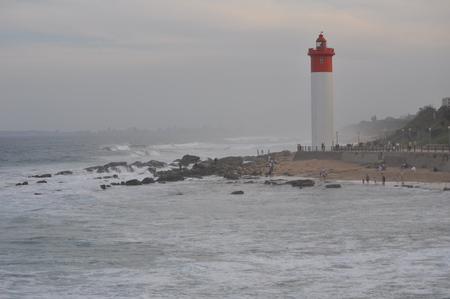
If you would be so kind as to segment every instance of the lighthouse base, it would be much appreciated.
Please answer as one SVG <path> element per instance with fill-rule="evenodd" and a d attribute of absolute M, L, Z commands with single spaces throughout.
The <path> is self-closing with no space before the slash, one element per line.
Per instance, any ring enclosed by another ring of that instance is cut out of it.
<path fill-rule="evenodd" d="M 312 81 L 311 90 L 311 107 L 312 113 L 311 117 L 312 123 L 312 146 L 315 151 L 316 148 L 321 149 L 323 144 L 327 148 L 334 146 L 333 139 L 333 107 L 332 72 L 313 72 L 311 75 L 311 83 Z"/>

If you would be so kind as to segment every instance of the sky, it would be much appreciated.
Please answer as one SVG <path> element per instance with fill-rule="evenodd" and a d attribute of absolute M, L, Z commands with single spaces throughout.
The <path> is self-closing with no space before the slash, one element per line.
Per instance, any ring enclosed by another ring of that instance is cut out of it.
<path fill-rule="evenodd" d="M 336 131 L 346 125 L 370 119 L 374 115 L 379 119 L 415 114 L 419 108 L 429 105 L 439 109 L 443 97 L 450 97 L 450 1 L 446 0 L 234 0 L 1 0 L 0 5 L 0 131 L 37 130 L 75 131 L 136 128 L 140 129 L 212 127 L 258 129 L 271 133 L 277 130 L 293 132 L 307 139 L 311 133 L 311 81 L 309 48 L 314 48 L 319 33 L 323 31 L 329 46 L 337 52 L 333 58 L 334 124 Z"/>

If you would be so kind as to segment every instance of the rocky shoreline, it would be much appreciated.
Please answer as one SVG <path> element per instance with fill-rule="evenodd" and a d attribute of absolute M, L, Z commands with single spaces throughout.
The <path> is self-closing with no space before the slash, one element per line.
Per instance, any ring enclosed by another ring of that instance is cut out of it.
<path fill-rule="evenodd" d="M 273 163 L 277 163 L 273 157 L 282 157 L 287 158 L 292 156 L 292 152 L 287 151 L 271 154 L 273 155 L 247 156 L 243 157 L 237 156 L 233 156 L 216 159 L 209 159 L 201 161 L 200 157 L 191 155 L 186 155 L 181 158 L 176 160 L 169 164 L 154 160 L 146 162 L 137 161 L 131 164 L 124 162 L 113 162 L 103 165 L 87 167 L 82 170 L 91 173 L 97 173 L 103 175 L 93 178 L 101 180 L 114 180 L 104 184 L 100 184 L 100 188 L 104 190 L 114 186 L 133 186 L 146 185 L 154 183 L 164 183 L 182 181 L 188 178 L 192 178 L 201 179 L 207 176 L 217 176 L 233 181 L 244 180 L 248 183 L 253 181 L 262 177 L 268 177 L 264 184 L 279 185 L 286 184 L 299 188 L 315 186 L 315 181 L 311 179 L 283 180 L 271 180 L 269 177 L 273 175 Z M 129 179 L 124 181 L 120 181 L 119 174 L 124 172 L 139 172 L 140 175 L 147 172 L 152 175 L 141 179 Z M 69 176 L 74 173 L 69 170 L 64 170 L 53 175 L 49 173 L 31 176 L 29 178 L 51 178 L 54 176 Z M 30 183 L 26 181 L 21 183 L 17 183 L 16 186 L 23 186 Z M 40 180 L 35 183 L 47 183 L 47 180 Z M 232 194 L 242 194 L 242 191 L 237 191 Z"/>
<path fill-rule="evenodd" d="M 294 160 L 295 153 L 288 151 L 283 151 L 275 153 L 255 156 L 233 156 L 216 159 L 207 159 L 202 161 L 199 156 L 187 155 L 168 164 L 163 162 L 153 160 L 146 162 L 137 161 L 131 164 L 124 162 L 113 162 L 103 165 L 89 167 L 82 169 L 89 173 L 95 173 L 101 175 L 93 179 L 104 180 L 105 184 L 100 184 L 100 189 L 106 189 L 115 186 L 133 186 L 182 181 L 188 178 L 202 179 L 203 177 L 212 176 L 222 177 L 232 181 L 242 180 L 247 183 L 262 177 L 268 177 L 263 183 L 276 185 L 289 184 L 295 187 L 312 187 L 318 179 L 324 179 L 321 175 L 325 170 L 328 176 L 324 182 L 326 188 L 341 188 L 340 184 L 332 184 L 330 180 L 335 182 L 340 180 L 349 181 L 357 181 L 369 175 L 371 179 L 371 184 L 379 184 L 382 173 L 378 171 L 371 165 L 367 165 L 344 162 L 336 160 L 320 160 L 316 159 L 299 161 Z M 447 185 L 450 181 L 450 174 L 441 172 L 437 173 L 431 173 L 425 169 L 417 169 L 417 171 L 402 170 L 395 168 L 390 167 L 383 171 L 387 179 L 387 184 L 395 184 L 402 187 L 411 186 L 416 182 L 423 184 L 445 184 L 438 189 L 450 190 Z M 119 175 L 124 172 L 129 173 L 137 172 L 140 179 L 120 180 Z M 31 176 L 40 179 L 34 183 L 47 183 L 46 178 L 52 178 L 52 173 Z M 53 176 L 69 176 L 74 173 L 68 169 L 57 173 Z M 29 181 L 15 184 L 19 185 L 28 185 Z M 402 173 L 403 182 L 402 183 L 398 173 Z M 142 176 L 146 173 L 150 174 L 142 180 Z M 279 180 L 270 179 L 274 176 L 278 176 Z M 298 177 L 293 181 L 287 177 Z"/>

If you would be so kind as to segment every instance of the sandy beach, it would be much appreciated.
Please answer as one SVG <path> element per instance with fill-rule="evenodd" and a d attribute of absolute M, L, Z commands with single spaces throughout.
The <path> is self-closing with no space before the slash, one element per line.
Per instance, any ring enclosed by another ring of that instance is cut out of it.
<path fill-rule="evenodd" d="M 387 164 L 387 169 L 383 171 L 379 171 L 366 164 L 349 163 L 336 160 L 308 160 L 294 161 L 295 152 L 290 155 L 275 155 L 276 162 L 274 169 L 274 175 L 281 176 L 298 176 L 320 179 L 320 173 L 327 170 L 327 180 L 348 180 L 361 182 L 368 175 L 370 179 L 368 184 L 381 184 L 382 180 L 382 172 L 386 178 L 386 184 L 402 184 L 402 176 L 404 185 L 417 185 L 417 183 L 422 183 L 422 185 L 427 185 L 436 184 L 438 188 L 450 187 L 450 172 L 431 172 L 431 169 L 422 168 L 412 172 L 411 168 L 402 170 L 398 167 L 391 167 Z"/>

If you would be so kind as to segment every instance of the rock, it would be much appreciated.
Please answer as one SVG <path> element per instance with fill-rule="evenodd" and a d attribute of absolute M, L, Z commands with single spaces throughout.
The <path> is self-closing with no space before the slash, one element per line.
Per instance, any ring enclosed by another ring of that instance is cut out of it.
<path fill-rule="evenodd" d="M 225 174 L 224 177 L 225 178 L 229 180 L 239 180 L 239 178 L 240 178 L 238 174 L 232 173 L 227 173 L 229 174 Z"/>
<path fill-rule="evenodd" d="M 113 162 L 100 166 L 96 166 L 90 167 L 83 169 L 89 172 L 106 173 L 108 173 L 112 171 L 119 172 L 123 172 L 123 170 L 130 172 L 133 172 L 133 168 L 125 162 Z"/>
<path fill-rule="evenodd" d="M 230 193 L 236 195 L 243 194 L 244 194 L 244 191 L 234 191 Z"/>
<path fill-rule="evenodd" d="M 171 170 L 167 171 L 161 171 L 156 174 L 159 176 L 157 180 L 158 182 L 167 181 L 181 181 L 185 179 L 183 175 L 180 172 L 176 171 Z"/>
<path fill-rule="evenodd" d="M 444 187 L 443 191 L 450 191 L 450 188 L 446 187 Z"/>
<path fill-rule="evenodd" d="M 28 185 L 28 182 L 26 181 L 21 184 L 23 185 Z"/>
<path fill-rule="evenodd" d="M 35 182 L 37 183 L 47 183 L 47 181 L 43 180 L 39 181 Z"/>
<path fill-rule="evenodd" d="M 133 180 L 129 180 L 125 182 L 125 185 L 130 186 L 142 185 L 141 181 L 140 181 L 136 179 L 131 179 Z"/>
<path fill-rule="evenodd" d="M 167 164 L 166 163 L 154 160 L 150 160 L 152 161 L 147 161 L 149 162 L 144 163 L 144 167 L 145 166 L 153 168 L 163 168 L 167 166 Z"/>
<path fill-rule="evenodd" d="M 53 176 L 50 174 L 43 174 L 41 175 L 35 175 L 31 177 L 38 178 L 49 178 Z"/>
<path fill-rule="evenodd" d="M 289 181 L 285 183 L 288 184 L 289 184 L 294 187 L 311 187 L 315 185 L 315 181 L 311 179 L 303 179 L 305 180 L 301 180 Z"/>
<path fill-rule="evenodd" d="M 339 184 L 329 184 L 324 187 L 326 188 L 341 188 L 341 185 Z"/>
<path fill-rule="evenodd" d="M 100 185 L 100 188 L 104 190 L 106 189 L 106 185 L 105 184 L 101 184 L 103 185 Z"/>
<path fill-rule="evenodd" d="M 141 181 L 142 184 L 146 184 L 155 183 L 155 180 L 152 178 L 147 177 L 145 178 Z"/>
<path fill-rule="evenodd" d="M 219 165 L 223 165 L 236 166 L 234 167 L 242 165 L 243 161 L 243 158 L 241 157 L 227 157 L 219 159 L 218 159 L 216 164 Z"/>
<path fill-rule="evenodd" d="M 62 171 L 55 174 L 57 175 L 71 175 L 74 173 L 71 171 L 65 170 L 67 171 Z"/>
<path fill-rule="evenodd" d="M 191 155 L 185 155 L 181 160 L 179 163 L 183 166 L 188 166 L 189 164 L 193 164 L 198 162 L 200 161 L 200 157 Z"/>

